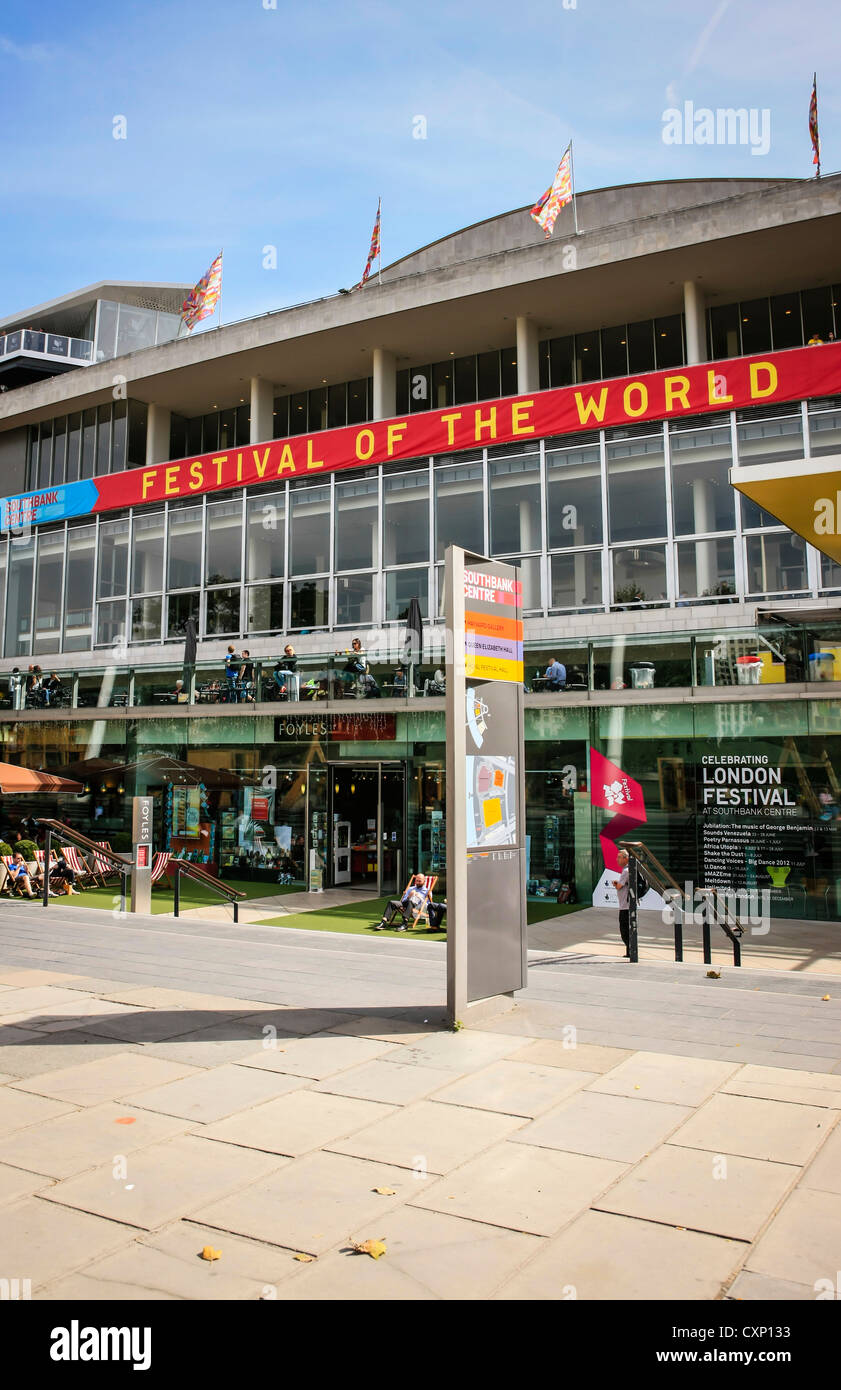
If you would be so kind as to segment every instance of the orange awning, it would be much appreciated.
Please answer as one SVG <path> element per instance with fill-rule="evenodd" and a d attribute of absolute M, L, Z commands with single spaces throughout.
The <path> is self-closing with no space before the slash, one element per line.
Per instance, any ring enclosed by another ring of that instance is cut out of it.
<path fill-rule="evenodd" d="M 0 761 L 0 792 L 11 794 L 42 792 L 81 792 L 85 789 L 82 783 L 39 771 L 29 769 Z"/>

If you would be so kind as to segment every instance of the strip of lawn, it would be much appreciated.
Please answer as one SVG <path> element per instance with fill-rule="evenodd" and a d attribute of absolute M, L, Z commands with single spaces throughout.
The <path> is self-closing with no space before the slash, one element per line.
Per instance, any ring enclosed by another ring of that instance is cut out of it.
<path fill-rule="evenodd" d="M 118 880 L 113 880 L 106 886 L 81 889 L 77 895 L 51 897 L 50 901 L 65 906 L 83 907 L 104 910 L 118 910 L 120 905 L 120 885 Z M 181 881 L 180 900 L 181 911 L 228 903 L 225 899 L 205 886 L 183 876 Z M 280 885 L 250 880 L 226 879 L 225 884 L 246 893 L 246 899 L 275 897 L 303 891 L 301 885 Z M 153 887 L 151 895 L 151 912 L 155 914 L 172 914 L 174 905 L 174 891 L 162 882 Z M 18 901 L 27 901 L 21 897 Z"/>
<path fill-rule="evenodd" d="M 330 907 L 261 920 L 260 925 L 271 925 L 289 928 L 369 935 L 373 937 L 390 936 L 405 940 L 415 937 L 427 941 L 442 941 L 446 939 L 446 931 L 420 928 L 403 932 L 388 928 L 381 932 L 375 930 L 389 899 L 383 898 L 367 899 L 340 907 Z M 578 909 L 578 905 L 550 903 L 528 902 L 527 907 L 529 923 L 561 916 Z"/>

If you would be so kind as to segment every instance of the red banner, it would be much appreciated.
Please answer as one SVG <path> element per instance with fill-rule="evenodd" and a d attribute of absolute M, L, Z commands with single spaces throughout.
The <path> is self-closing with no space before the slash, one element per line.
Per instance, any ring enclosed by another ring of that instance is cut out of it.
<path fill-rule="evenodd" d="M 101 511 L 249 485 L 282 481 L 287 477 L 316 477 L 340 470 L 474 448 L 630 424 L 797 400 L 841 393 L 841 344 L 832 343 L 615 379 L 410 415 L 406 417 L 304 435 L 94 478 L 98 499 L 90 510 Z"/>

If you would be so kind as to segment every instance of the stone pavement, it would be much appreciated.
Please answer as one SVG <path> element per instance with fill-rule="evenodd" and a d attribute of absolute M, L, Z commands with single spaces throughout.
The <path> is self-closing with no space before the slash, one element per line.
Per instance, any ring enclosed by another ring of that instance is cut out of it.
<path fill-rule="evenodd" d="M 709 981 L 702 966 L 627 962 L 573 952 L 533 954 L 529 986 L 512 1009 L 474 1029 L 442 1029 L 444 949 L 438 944 L 146 918 L 112 920 L 103 914 L 8 903 L 0 916 L 0 1277 L 30 1279 L 35 1299 L 553 1299 L 813 1299 L 841 1267 L 841 1005 L 827 976 L 730 969 Z M 385 1240 L 387 1254 L 377 1261 L 350 1248 L 370 1238 Z M 208 1245 L 220 1258 L 198 1258 Z"/>

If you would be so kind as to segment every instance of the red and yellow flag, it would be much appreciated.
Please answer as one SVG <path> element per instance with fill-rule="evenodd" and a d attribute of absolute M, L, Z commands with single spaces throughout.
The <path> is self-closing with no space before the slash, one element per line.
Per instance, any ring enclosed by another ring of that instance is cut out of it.
<path fill-rule="evenodd" d="M 362 277 L 356 288 L 360 287 L 365 284 L 369 277 L 373 263 L 380 255 L 381 200 L 379 200 L 377 213 L 371 239 L 368 257 Z"/>
<path fill-rule="evenodd" d="M 182 305 L 182 322 L 189 332 L 200 321 L 212 314 L 215 310 L 221 294 L 222 276 L 222 252 L 220 252 L 205 274 L 194 287 Z"/>
<path fill-rule="evenodd" d="M 570 144 L 564 154 L 559 165 L 552 185 L 546 191 L 530 211 L 530 215 L 544 231 L 546 238 L 551 236 L 556 220 L 561 208 L 573 200 L 573 189 Z"/>
<path fill-rule="evenodd" d="M 813 87 L 809 109 L 809 129 L 813 150 L 813 162 L 817 167 L 817 173 L 820 174 L 820 142 L 818 128 L 817 101 L 816 74 L 813 79 Z"/>

